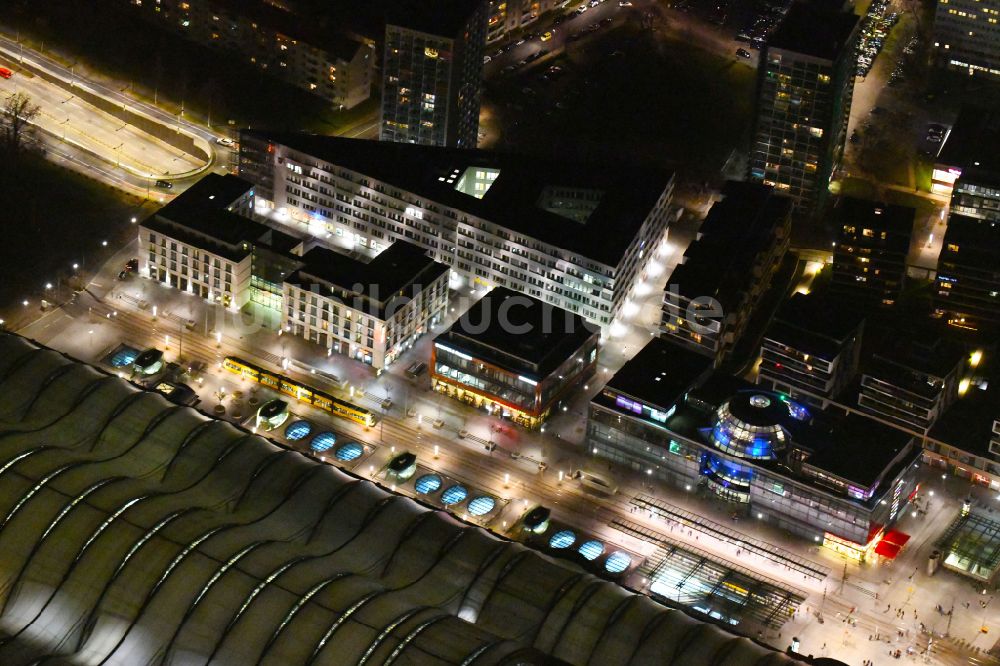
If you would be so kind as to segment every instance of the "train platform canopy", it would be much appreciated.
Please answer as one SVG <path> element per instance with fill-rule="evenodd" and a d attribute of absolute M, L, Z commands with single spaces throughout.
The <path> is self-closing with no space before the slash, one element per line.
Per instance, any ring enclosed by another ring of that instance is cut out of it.
<path fill-rule="evenodd" d="M 989 583 L 995 579 L 1000 568 L 1000 522 L 978 512 L 971 512 L 956 519 L 936 544 L 943 554 L 942 566 L 959 574 Z"/>

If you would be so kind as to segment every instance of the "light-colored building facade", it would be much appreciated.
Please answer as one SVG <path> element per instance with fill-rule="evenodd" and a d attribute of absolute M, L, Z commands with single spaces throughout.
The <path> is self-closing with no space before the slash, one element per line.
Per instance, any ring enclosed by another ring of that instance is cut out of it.
<path fill-rule="evenodd" d="M 970 76 L 977 76 L 1000 81 L 1000 0 L 938 0 L 934 21 L 933 36 L 936 57 L 940 65 Z"/>
<path fill-rule="evenodd" d="M 603 326 L 612 323 L 638 279 L 665 240 L 674 181 L 673 173 L 654 169 L 634 170 L 566 163 L 551 164 L 509 155 L 298 134 L 248 131 L 241 134 L 240 173 L 257 186 L 258 205 L 270 208 L 295 224 L 306 224 L 311 232 L 354 249 L 378 251 L 401 239 L 427 249 L 431 256 L 477 285 L 509 287 Z"/>
<path fill-rule="evenodd" d="M 345 355 L 379 369 L 388 366 L 420 336 L 426 333 L 446 315 L 448 301 L 448 267 L 429 259 L 423 249 L 399 240 L 370 262 L 365 263 L 324 248 L 314 248 L 302 256 L 304 266 L 284 280 L 282 328 L 288 333 L 304 338 L 327 349 L 328 353 Z"/>
<path fill-rule="evenodd" d="M 352 108 L 369 98 L 374 82 L 376 54 L 373 42 L 326 29 L 311 29 L 309 20 L 271 3 L 258 0 L 127 0 L 142 17 L 163 26 L 182 37 L 206 46 L 239 55 L 245 61 L 276 77 L 327 101 L 336 108 Z"/>

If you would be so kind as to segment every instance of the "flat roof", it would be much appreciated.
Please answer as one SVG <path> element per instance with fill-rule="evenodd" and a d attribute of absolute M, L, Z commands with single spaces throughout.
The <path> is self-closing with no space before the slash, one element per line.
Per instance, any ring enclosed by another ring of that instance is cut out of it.
<path fill-rule="evenodd" d="M 779 26 L 768 40 L 767 49 L 776 48 L 803 54 L 830 61 L 836 60 L 850 40 L 861 18 L 849 11 L 832 11 L 830 7 L 799 1 L 793 3 Z"/>
<path fill-rule="evenodd" d="M 289 252 L 301 243 L 300 239 L 227 210 L 235 201 L 255 188 L 250 182 L 232 175 L 208 174 L 142 222 L 141 226 L 235 261 L 240 261 L 252 252 L 252 247 L 243 246 L 260 244 L 280 252 Z"/>
<path fill-rule="evenodd" d="M 385 7 L 387 24 L 395 25 L 423 32 L 452 38 L 462 31 L 472 16 L 483 3 L 479 0 L 393 0 Z"/>
<path fill-rule="evenodd" d="M 962 179 L 974 182 L 981 180 L 992 182 L 1000 180 L 1000 110 L 985 107 L 963 106 L 955 123 L 948 134 L 935 162 L 962 169 Z"/>
<path fill-rule="evenodd" d="M 816 448 L 811 456 L 805 460 L 805 464 L 858 484 L 861 488 L 869 488 L 883 475 L 886 469 L 912 440 L 910 435 L 861 415 L 851 414 L 834 419 L 817 426 L 822 429 L 821 437 L 824 443 Z"/>
<path fill-rule="evenodd" d="M 639 400 L 660 407 L 664 411 L 676 402 L 682 394 L 704 377 L 712 369 L 712 359 L 688 349 L 659 338 L 652 338 L 638 353 L 616 372 L 605 387 L 627 395 Z"/>
<path fill-rule="evenodd" d="M 1000 374 L 995 367 L 992 373 L 984 374 L 988 382 L 985 390 L 973 383 L 965 394 L 955 400 L 933 426 L 929 434 L 933 438 L 944 442 L 980 457 L 990 460 L 993 454 L 989 450 L 990 439 L 994 437 L 993 430 L 994 422 L 1000 418 Z"/>
<path fill-rule="evenodd" d="M 612 267 L 616 266 L 673 178 L 673 171 L 655 168 L 619 167 L 607 164 L 591 165 L 574 160 L 552 161 L 504 153 L 315 135 L 306 133 L 250 130 L 242 134 L 266 142 L 284 145 L 294 150 L 368 176 L 421 197 L 465 212 L 513 231 Z M 578 222 L 542 208 L 539 203 L 543 193 L 550 187 L 578 188 L 601 191 L 602 197 L 585 222 Z M 455 190 L 455 182 L 449 182 L 457 171 L 460 176 L 470 167 L 498 170 L 499 174 L 481 199 Z"/>
<path fill-rule="evenodd" d="M 831 295 L 814 293 L 808 294 L 796 293 L 780 307 L 764 337 L 789 346 L 797 350 L 828 360 L 834 360 L 848 339 L 857 333 L 864 323 L 864 317 L 856 307 L 851 307 L 844 301 Z"/>
<path fill-rule="evenodd" d="M 448 271 L 449 267 L 430 258 L 426 250 L 404 241 L 396 241 L 368 262 L 359 260 L 324 247 L 315 247 L 302 256 L 303 266 L 286 278 L 285 282 L 309 289 L 314 283 L 336 288 L 345 293 L 362 297 L 364 301 L 361 308 L 374 315 L 385 318 L 388 306 L 399 298 L 414 297 Z"/>
<path fill-rule="evenodd" d="M 961 344 L 945 337 L 951 332 L 942 326 L 935 326 L 933 322 L 920 322 L 920 328 L 886 330 L 882 339 L 875 343 L 871 357 L 862 363 L 864 372 L 882 379 L 901 381 L 898 385 L 905 388 L 912 379 L 907 379 L 907 375 L 924 374 L 933 377 L 944 378 L 958 366 L 967 355 Z M 914 388 L 914 392 L 920 392 L 920 386 Z M 927 386 L 923 380 L 916 383 Z"/>
<path fill-rule="evenodd" d="M 833 210 L 833 216 L 837 225 L 836 232 L 841 239 L 849 238 L 851 244 L 882 248 L 906 255 L 909 250 L 916 210 L 910 207 L 866 200 L 845 196 L 840 198 Z M 861 233 L 847 235 L 842 228 L 849 225 L 857 228 L 870 228 L 877 232 L 886 232 L 886 240 L 874 236 L 869 239 Z"/>
<path fill-rule="evenodd" d="M 959 249 L 958 253 L 949 253 L 948 258 L 958 264 L 959 274 L 964 266 L 992 271 L 996 268 L 1000 254 L 1000 227 L 983 220 L 953 213 L 949 217 L 944 239 L 944 245 L 957 245 Z"/>
<path fill-rule="evenodd" d="M 690 298 L 712 296 L 727 308 L 736 296 L 746 288 L 748 275 L 759 254 L 774 242 L 776 229 L 787 224 L 792 200 L 775 192 L 774 188 L 756 183 L 728 181 L 722 191 L 723 198 L 714 204 L 700 227 L 701 238 L 689 246 L 684 254 L 685 261 L 674 269 L 668 282 L 671 287 L 676 287 L 680 294 Z"/>
<path fill-rule="evenodd" d="M 599 330 L 578 315 L 518 292 L 498 286 L 478 301 L 447 330 L 435 338 L 435 342 L 470 353 L 477 358 L 518 373 L 544 378 L 579 351 L 589 339 L 599 334 Z"/>

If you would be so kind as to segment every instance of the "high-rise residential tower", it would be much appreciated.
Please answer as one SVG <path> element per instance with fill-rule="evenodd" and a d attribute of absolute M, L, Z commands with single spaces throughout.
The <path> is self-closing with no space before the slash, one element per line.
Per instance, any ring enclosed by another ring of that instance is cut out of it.
<path fill-rule="evenodd" d="M 935 54 L 939 65 L 973 76 L 978 76 L 1000 81 L 1000 0 L 938 0 L 934 21 L 933 37 Z"/>
<path fill-rule="evenodd" d="M 799 214 L 810 214 L 823 204 L 830 180 L 843 154 L 854 84 L 859 17 L 850 12 L 796 2 L 761 53 L 758 81 L 753 141 L 750 152 L 750 178 L 770 185 L 793 197 Z"/>
<path fill-rule="evenodd" d="M 486 3 L 481 0 L 415 0 L 399 3 L 387 18 L 383 67 L 380 140 L 465 148 L 476 148 L 482 83 L 483 54 L 486 36 Z"/>

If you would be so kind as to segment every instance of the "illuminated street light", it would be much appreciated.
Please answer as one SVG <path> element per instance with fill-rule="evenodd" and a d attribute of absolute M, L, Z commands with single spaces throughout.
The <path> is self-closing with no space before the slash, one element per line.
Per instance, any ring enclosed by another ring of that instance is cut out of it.
<path fill-rule="evenodd" d="M 52 282 L 51 284 L 50 282 L 45 284 L 45 289 L 47 290 L 51 290 L 53 287 Z"/>

